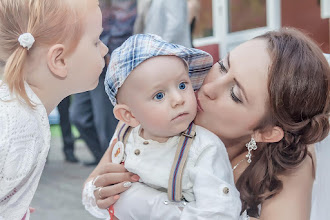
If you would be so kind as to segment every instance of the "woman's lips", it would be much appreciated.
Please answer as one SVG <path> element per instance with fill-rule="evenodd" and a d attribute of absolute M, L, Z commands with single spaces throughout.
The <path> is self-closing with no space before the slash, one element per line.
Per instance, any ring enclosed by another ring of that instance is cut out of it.
<path fill-rule="evenodd" d="M 198 89 L 195 93 L 197 104 L 197 111 L 199 111 L 203 112 L 204 111 L 202 107 L 201 106 L 198 96 Z"/>

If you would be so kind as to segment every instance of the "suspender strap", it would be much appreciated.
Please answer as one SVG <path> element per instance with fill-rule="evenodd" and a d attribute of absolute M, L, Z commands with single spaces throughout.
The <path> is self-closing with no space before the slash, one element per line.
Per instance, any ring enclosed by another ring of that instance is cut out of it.
<path fill-rule="evenodd" d="M 121 142 L 123 147 L 122 149 L 124 154 L 124 149 L 128 139 L 129 135 L 133 128 L 124 123 L 125 122 L 119 121 L 116 128 L 117 136 L 117 144 L 113 147 L 115 148 L 118 143 Z M 110 216 L 110 220 L 113 220 L 114 218 L 114 205 L 111 205 L 108 209 L 109 214 Z M 120 162 L 123 163 L 125 159 L 125 156 L 123 156 L 123 158 L 118 159 L 122 161 Z M 112 152 L 115 149 L 112 149 L 110 153 L 110 155 L 113 155 Z M 113 157 L 111 160 L 113 161 Z"/>
<path fill-rule="evenodd" d="M 117 125 L 116 131 L 118 131 L 117 136 L 117 140 L 123 142 L 125 144 L 126 144 L 130 133 L 132 129 L 133 128 L 121 121 L 119 121 Z"/>
<path fill-rule="evenodd" d="M 125 146 L 129 137 L 130 132 L 132 131 L 132 127 L 129 126 L 123 122 L 119 121 L 117 125 L 116 130 L 117 142 L 111 150 L 110 154 L 111 156 L 111 161 L 115 163 L 123 163 L 125 159 Z"/>
<path fill-rule="evenodd" d="M 189 150 L 191 146 L 193 139 L 195 135 L 195 124 L 191 123 L 186 131 L 182 133 L 180 139 L 175 156 L 172 167 L 168 184 L 168 196 L 169 200 L 174 201 L 181 201 L 182 199 L 182 176 L 184 167 L 186 163 L 186 160 L 188 156 Z"/>

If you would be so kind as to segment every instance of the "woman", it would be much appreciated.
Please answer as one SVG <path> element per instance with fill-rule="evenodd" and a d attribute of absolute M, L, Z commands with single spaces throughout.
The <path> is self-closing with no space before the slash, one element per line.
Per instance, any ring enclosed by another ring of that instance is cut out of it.
<path fill-rule="evenodd" d="M 225 144 L 232 164 L 237 188 L 241 192 L 242 211 L 246 210 L 250 216 L 271 219 L 309 219 L 316 161 L 313 143 L 323 140 L 329 134 L 329 94 L 330 68 L 320 49 L 308 38 L 298 31 L 291 29 L 283 29 L 279 31 L 270 32 L 244 43 L 236 48 L 223 60 L 214 65 L 205 79 L 203 85 L 197 93 L 199 108 L 195 123 L 206 128 L 216 134 Z M 110 164 L 106 153 L 99 165 L 92 173 L 87 181 L 94 180 L 95 187 L 103 187 L 101 196 L 99 190 L 94 192 L 98 208 L 107 208 L 119 198 L 117 194 L 125 190 L 122 181 L 130 181 L 130 174 L 125 172 L 122 166 Z M 152 219 L 162 216 L 169 216 L 176 207 L 162 203 L 166 198 L 166 194 L 155 191 L 140 184 L 133 184 L 130 195 L 125 197 L 125 193 L 121 195 L 121 200 L 132 201 L 132 205 L 128 211 L 127 218 L 144 219 L 148 217 Z M 252 138 L 257 142 L 257 149 L 253 152 L 245 147 L 246 143 L 251 142 Z M 150 212 L 141 216 L 138 210 L 143 210 L 149 206 Z M 252 162 L 247 160 L 250 153 Z"/>

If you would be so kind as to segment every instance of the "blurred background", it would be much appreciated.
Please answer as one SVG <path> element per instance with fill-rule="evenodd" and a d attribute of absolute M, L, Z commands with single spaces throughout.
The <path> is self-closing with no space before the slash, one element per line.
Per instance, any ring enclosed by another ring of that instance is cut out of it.
<path fill-rule="evenodd" d="M 207 51 L 213 56 L 215 62 L 239 44 L 267 31 L 277 29 L 284 26 L 297 28 L 302 30 L 314 39 L 320 46 L 324 53 L 329 53 L 330 31 L 330 0 L 174 0 L 183 1 L 182 8 L 176 8 L 174 15 L 177 15 L 176 19 L 177 25 L 173 30 L 179 32 L 185 29 L 189 34 L 179 34 L 187 39 L 166 39 L 165 35 L 161 37 L 172 42 L 184 42 L 191 46 Z M 80 130 L 70 122 L 70 118 L 62 116 L 62 122 L 71 128 L 69 150 L 65 150 L 65 138 L 62 132 L 60 122 L 60 113 L 57 107 L 49 116 L 52 134 L 51 147 L 47 163 L 35 196 L 31 205 L 37 210 L 32 214 L 31 219 L 42 220 L 64 219 L 81 220 L 95 219 L 87 213 L 81 203 L 81 192 L 83 184 L 98 160 L 94 151 L 81 136 Z M 167 28 L 167 21 L 159 19 L 158 24 L 150 24 L 151 20 L 155 22 L 160 14 L 157 10 L 163 10 L 162 4 L 163 0 L 100 0 L 103 17 L 104 33 L 101 37 L 102 41 L 108 45 L 110 51 L 106 59 L 108 61 L 111 57 L 111 52 L 132 34 L 149 32 L 162 35 L 161 31 Z M 67 116 L 72 111 L 68 103 L 64 108 Z M 96 106 L 95 114 L 105 106 Z M 74 102 L 77 97 L 73 96 L 69 100 Z M 113 131 L 107 130 L 110 139 Z M 106 110 L 107 114 L 112 114 L 112 110 Z M 103 153 L 105 149 L 102 149 L 99 153 Z M 98 127 L 97 122 L 93 127 Z M 167 0 L 168 4 L 173 0 Z M 137 21 L 140 25 L 137 29 Z"/>
<path fill-rule="evenodd" d="M 193 34 L 194 46 L 205 50 L 212 54 L 215 60 L 225 55 L 229 51 L 239 44 L 258 35 L 270 30 L 277 29 L 281 27 L 294 27 L 302 30 L 310 35 L 321 47 L 324 53 L 329 53 L 329 43 L 330 39 L 329 30 L 330 4 L 328 0 L 323 1 L 317 0 L 200 0 L 201 6 L 199 18 L 196 24 L 196 29 Z"/>

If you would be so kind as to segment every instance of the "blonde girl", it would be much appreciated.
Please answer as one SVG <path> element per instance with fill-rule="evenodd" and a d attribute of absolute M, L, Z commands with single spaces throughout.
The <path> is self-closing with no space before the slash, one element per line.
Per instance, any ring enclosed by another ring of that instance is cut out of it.
<path fill-rule="evenodd" d="M 94 89 L 98 83 L 99 76 L 104 66 L 104 57 L 108 49 L 99 39 L 102 29 L 101 14 L 97 0 L 0 0 L 0 59 L 2 80 L 0 84 L 0 218 L 13 220 L 29 219 L 29 205 L 33 197 L 43 170 L 50 145 L 50 135 L 48 115 L 61 100 L 71 94 Z"/>

